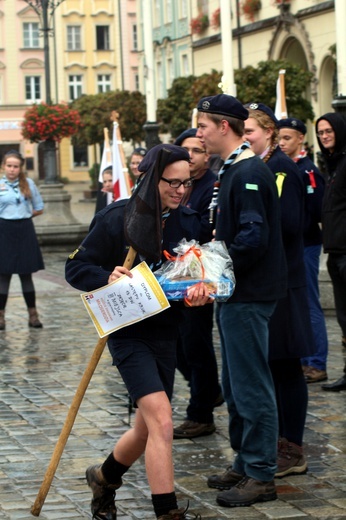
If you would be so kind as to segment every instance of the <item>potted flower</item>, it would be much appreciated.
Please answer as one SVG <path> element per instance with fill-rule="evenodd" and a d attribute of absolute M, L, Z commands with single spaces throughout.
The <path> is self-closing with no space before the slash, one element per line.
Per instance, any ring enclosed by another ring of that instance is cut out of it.
<path fill-rule="evenodd" d="M 242 10 L 245 17 L 251 21 L 254 21 L 254 17 L 256 13 L 260 10 L 261 6 L 261 1 L 259 0 L 244 0 L 242 4 Z"/>
<path fill-rule="evenodd" d="M 200 13 L 196 18 L 192 18 L 190 22 L 191 33 L 194 34 L 199 34 L 203 32 L 209 25 L 209 20 L 207 15 L 202 13 Z"/>
<path fill-rule="evenodd" d="M 219 28 L 220 26 L 220 7 L 213 12 L 211 22 L 211 26 L 215 29 Z"/>
<path fill-rule="evenodd" d="M 51 105 L 44 103 L 34 104 L 25 112 L 22 124 L 22 134 L 24 138 L 32 142 L 38 143 L 42 141 L 49 141 L 60 142 L 63 138 L 71 136 L 78 132 L 81 124 L 80 116 L 78 111 L 69 108 L 67 104 L 59 104 Z"/>

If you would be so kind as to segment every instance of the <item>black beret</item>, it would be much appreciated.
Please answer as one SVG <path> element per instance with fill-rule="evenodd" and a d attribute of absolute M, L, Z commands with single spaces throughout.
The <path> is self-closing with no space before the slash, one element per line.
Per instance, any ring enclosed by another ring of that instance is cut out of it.
<path fill-rule="evenodd" d="M 257 103 L 251 102 L 253 103 L 248 103 L 244 106 L 248 109 L 254 110 L 258 110 L 263 112 L 270 117 L 277 127 L 278 121 L 274 113 L 271 108 L 262 103 Z"/>
<path fill-rule="evenodd" d="M 142 147 L 138 147 L 134 149 L 131 155 L 139 155 L 143 157 L 147 154 L 147 149 Z"/>
<path fill-rule="evenodd" d="M 201 99 L 198 103 L 197 108 L 198 111 L 208 113 L 224 115 L 245 121 L 248 117 L 248 112 L 238 100 L 234 97 L 229 95 L 223 94 L 218 95 L 205 97 Z"/>
<path fill-rule="evenodd" d="M 296 130 L 304 135 L 306 134 L 307 130 L 306 126 L 305 125 L 301 120 L 294 118 L 286 118 L 284 119 L 280 119 L 278 122 L 278 128 L 288 128 Z"/>
<path fill-rule="evenodd" d="M 195 128 L 190 128 L 181 133 L 176 139 L 174 143 L 175 145 L 180 146 L 181 146 L 184 140 L 188 138 L 196 137 L 197 131 L 197 129 Z"/>
<path fill-rule="evenodd" d="M 169 152 L 169 155 L 165 163 L 167 165 L 178 161 L 183 160 L 190 162 L 190 157 L 188 152 L 182 147 L 171 144 L 159 144 L 149 150 L 144 158 L 141 162 L 139 166 L 139 172 L 145 173 L 152 167 L 156 160 L 160 151 L 163 149 Z"/>

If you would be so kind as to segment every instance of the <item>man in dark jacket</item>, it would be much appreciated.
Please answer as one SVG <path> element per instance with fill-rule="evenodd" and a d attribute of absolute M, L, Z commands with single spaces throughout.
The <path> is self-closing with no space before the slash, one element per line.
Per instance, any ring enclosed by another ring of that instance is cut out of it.
<path fill-rule="evenodd" d="M 225 162 L 218 176 L 220 185 L 218 195 L 213 198 L 216 212 L 216 240 L 224 241 L 233 261 L 236 286 L 232 296 L 227 302 L 218 304 L 217 319 L 220 333 L 222 362 L 222 389 L 229 413 L 229 431 L 231 446 L 236 455 L 231 466 L 222 474 L 211 475 L 208 479 L 209 487 L 225 490 L 218 494 L 216 502 L 225 507 L 247 506 L 257 502 L 277 499 L 274 479 L 276 463 L 278 432 L 278 420 L 274 386 L 268 362 L 268 324 L 278 299 L 285 295 L 287 276 L 285 256 L 282 243 L 278 192 L 272 172 L 249 148 L 249 143 L 243 141 L 244 122 L 248 117 L 248 112 L 236 98 L 223 94 L 202 98 L 198 104 L 198 136 L 209 153 L 219 154 Z"/>
<path fill-rule="evenodd" d="M 324 252 L 328 254 L 327 267 L 332 282 L 337 319 L 342 332 L 342 346 L 346 349 L 346 119 L 341 113 L 327 113 L 319 118 L 316 123 L 316 130 L 318 142 L 327 168 L 328 174 L 322 210 L 322 231 Z M 323 384 L 322 388 L 327 391 L 337 391 L 346 390 L 346 364 L 344 365 L 344 373 L 340 379 L 330 384 Z"/>

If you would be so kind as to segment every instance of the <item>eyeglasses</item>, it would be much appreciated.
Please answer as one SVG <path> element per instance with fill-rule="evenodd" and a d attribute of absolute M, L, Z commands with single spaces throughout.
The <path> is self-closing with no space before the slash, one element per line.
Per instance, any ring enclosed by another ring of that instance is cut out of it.
<path fill-rule="evenodd" d="M 202 149 L 197 148 L 193 148 L 181 147 L 189 153 L 198 154 L 196 155 L 201 154 L 207 153 L 206 152 L 206 151 Z"/>
<path fill-rule="evenodd" d="M 194 179 L 186 179 L 185 181 L 181 181 L 177 179 L 170 180 L 166 179 L 163 177 L 162 176 L 160 180 L 162 180 L 168 183 L 171 188 L 178 189 L 182 185 L 185 187 L 183 188 L 188 188 L 192 186 L 194 181 L 192 180 Z"/>
<path fill-rule="evenodd" d="M 327 129 L 319 131 L 317 131 L 317 135 L 318 137 L 322 137 L 324 134 L 329 135 L 330 135 L 335 131 L 331 128 L 327 128 Z"/>

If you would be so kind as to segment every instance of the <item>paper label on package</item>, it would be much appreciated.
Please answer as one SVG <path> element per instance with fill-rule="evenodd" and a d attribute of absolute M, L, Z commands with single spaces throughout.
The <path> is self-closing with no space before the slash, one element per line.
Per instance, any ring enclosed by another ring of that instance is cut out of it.
<path fill-rule="evenodd" d="M 86 308 L 98 333 L 101 338 L 117 330 L 135 323 L 139 321 L 161 312 L 170 307 L 170 305 L 159 283 L 145 262 L 142 262 L 131 270 L 133 277 L 131 278 L 125 275 L 110 284 L 91 292 L 80 294 Z"/>

